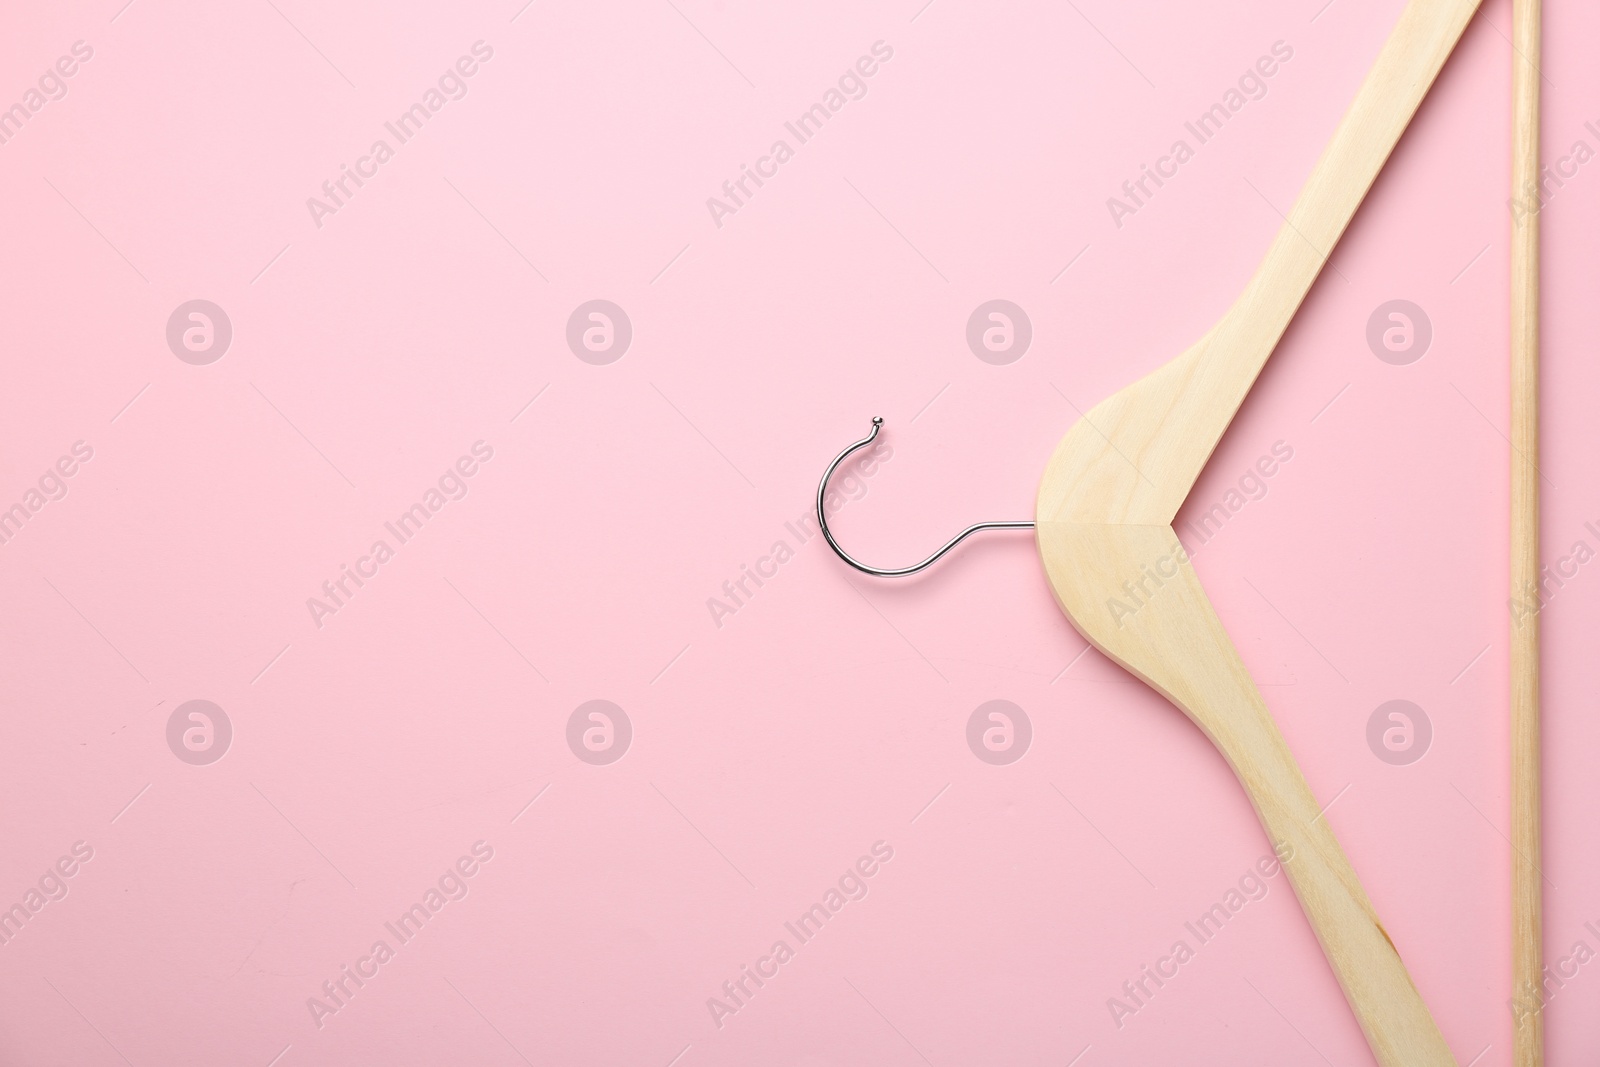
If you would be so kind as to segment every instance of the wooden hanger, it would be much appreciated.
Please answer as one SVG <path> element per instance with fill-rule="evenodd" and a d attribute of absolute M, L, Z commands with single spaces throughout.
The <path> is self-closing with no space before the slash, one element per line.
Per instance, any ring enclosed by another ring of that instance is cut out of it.
<path fill-rule="evenodd" d="M 1443 1067 L 1456 1062 L 1358 880 L 1170 526 L 1209 457 L 1478 6 L 1479 0 L 1412 0 L 1398 21 L 1256 274 L 1220 322 L 1180 357 L 1101 402 L 1068 431 L 1048 463 L 1036 501 L 1037 542 L 1049 580 L 1062 609 L 1089 642 L 1170 700 L 1196 723 L 1234 769 L 1273 844 L 1293 850 L 1284 867 L 1378 1062 L 1386 1067 Z M 1111 612 L 1108 603 L 1126 596 L 1122 585 L 1152 573 L 1160 584 L 1133 615 Z"/>
<path fill-rule="evenodd" d="M 979 523 L 964 530 L 921 564 L 893 570 L 874 569 L 848 556 L 829 532 L 822 502 L 829 478 L 845 457 L 875 439 L 882 421 L 830 465 L 816 497 L 819 522 L 833 549 L 851 565 L 872 575 L 893 576 L 919 572 L 977 530 L 1033 526 L 1046 574 L 1061 608 L 1087 641 L 1170 700 L 1197 724 L 1234 769 L 1274 846 L 1287 858 L 1284 868 L 1377 1060 L 1384 1067 L 1445 1067 L 1456 1063 L 1208 598 L 1170 523 L 1477 8 L 1481 0 L 1410 0 L 1256 273 L 1223 318 L 1183 355 L 1099 403 L 1066 433 L 1048 463 L 1037 496 L 1035 522 Z M 1528 938 L 1518 939 L 1518 976 L 1537 975 L 1537 936 L 1527 962 Z M 1144 591 L 1136 611 L 1127 612 L 1125 582 Z M 1524 73 L 1518 83 L 1518 102 L 1531 90 L 1537 103 L 1534 75 Z M 1522 1058 L 1527 1043 L 1519 1029 L 1518 1067 L 1536 1067 L 1542 1057 Z M 1537 138 L 1531 156 L 1529 175 L 1537 176 Z M 1533 831 L 1537 841 L 1536 780 Z M 1518 484 L 1537 486 L 1533 475 Z"/>

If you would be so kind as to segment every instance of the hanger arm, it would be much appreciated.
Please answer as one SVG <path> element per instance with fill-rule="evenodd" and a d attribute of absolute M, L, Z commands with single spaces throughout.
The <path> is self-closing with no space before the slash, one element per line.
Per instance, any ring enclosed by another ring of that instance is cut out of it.
<path fill-rule="evenodd" d="M 1410 0 L 1262 262 L 1238 300 L 1211 331 L 1184 354 L 1096 407 L 1062 440 L 1050 464 L 1060 467 L 1052 499 L 1041 499 L 1040 515 L 1061 521 L 1154 524 L 1170 523 L 1478 6 L 1480 0 Z"/>
<path fill-rule="evenodd" d="M 1201 729 L 1233 769 L 1252 804 L 1376 1058 L 1383 1067 L 1457 1067 L 1454 1058 L 1362 886 L 1170 527 L 1052 523 L 1038 527 L 1039 548 L 1058 602 L 1088 640 L 1182 710 Z M 1120 617 L 1107 609 L 1107 589 L 1124 601 L 1130 596 L 1112 583 L 1121 576 L 1140 583 L 1145 599 Z"/>

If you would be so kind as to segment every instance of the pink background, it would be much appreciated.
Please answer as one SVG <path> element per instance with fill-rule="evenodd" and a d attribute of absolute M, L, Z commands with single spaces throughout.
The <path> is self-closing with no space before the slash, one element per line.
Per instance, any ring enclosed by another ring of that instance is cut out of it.
<path fill-rule="evenodd" d="M 865 559 L 898 565 L 976 519 L 1025 518 L 1047 453 L 1083 409 L 1184 349 L 1222 313 L 1256 265 L 1400 10 L 1400 0 L 985 5 L 967 0 L 769 5 L 711 0 L 321 6 L 299 0 L 101 0 L 10 7 L 0 39 L 0 105 L 9 106 L 80 39 L 94 55 L 0 151 L 6 387 L 0 399 L 0 508 L 16 503 L 80 439 L 94 454 L 0 551 L 2 908 L 81 840 L 94 855 L 0 952 L 0 1061 L 9 1064 L 929 1064 L 1371 1063 L 1370 1053 L 1282 876 L 1119 1030 L 1107 1006 L 1268 848 L 1232 773 L 1179 713 L 1091 651 L 1055 607 L 1027 535 L 990 535 L 917 580 L 872 581 L 790 533 L 828 459 L 882 414 L 893 453 L 839 517 L 840 536 Z M 1203 511 L 1280 439 L 1295 455 L 1196 557 L 1208 589 L 1461 1064 L 1509 1063 L 1506 609 L 1509 2 L 1489 0 L 1471 27 L 1190 498 Z M 1546 557 L 1600 543 L 1600 463 L 1592 449 L 1599 163 L 1589 163 L 1545 211 Z M 1593 838 L 1600 565 L 1588 564 L 1550 602 L 1546 630 L 1548 953 L 1600 947 L 1600 864 Z M 1575 0 L 1548 0 L 1544 131 L 1552 161 L 1600 119 L 1599 13 Z M 1145 207 L 1116 227 L 1105 202 L 1281 39 L 1294 57 Z M 480 439 L 494 459 L 320 629 L 305 605 Z M 879 840 L 895 853 L 850 904 L 719 1029 L 706 1005 Z M 494 57 L 320 229 L 305 204 L 480 39 Z M 705 204 L 879 40 L 894 50 L 866 87 L 719 228 Z M 494 857 L 320 1029 L 307 1004 L 480 839 Z M 1600 1049 L 1600 963 L 1589 963 L 1548 1007 L 1550 1062 L 1571 1063 Z M 1381 363 L 1363 337 L 1373 308 L 1400 297 L 1424 307 L 1435 337 L 1420 362 Z M 982 363 L 964 340 L 972 309 L 999 297 L 1026 309 L 1034 341 L 1014 364 Z M 992 767 L 967 748 L 967 717 L 993 698 L 1024 708 L 1034 739 L 1019 763 Z M 1367 718 L 1392 698 L 1422 706 L 1435 734 L 1421 761 L 1393 767 L 1367 748 Z M 234 340 L 217 363 L 182 363 L 164 338 L 172 310 L 199 297 L 227 311 Z M 591 366 L 566 346 L 567 317 L 592 298 L 624 307 L 634 338 L 620 361 Z M 589 766 L 567 746 L 567 717 L 592 698 L 623 707 L 634 735 L 621 761 Z M 167 748 L 168 716 L 194 698 L 219 704 L 234 728 L 224 759 L 196 767 Z M 719 628 L 706 603 L 782 538 L 795 555 Z"/>

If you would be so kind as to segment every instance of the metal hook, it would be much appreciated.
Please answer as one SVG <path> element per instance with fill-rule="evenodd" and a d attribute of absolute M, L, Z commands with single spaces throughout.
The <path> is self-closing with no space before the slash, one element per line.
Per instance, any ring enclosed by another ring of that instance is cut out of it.
<path fill-rule="evenodd" d="M 883 577 L 898 577 L 914 574 L 930 566 L 967 537 L 979 531 L 991 529 L 1014 529 L 1033 528 L 1036 524 L 1031 521 L 1011 521 L 978 523 L 964 529 L 925 560 L 912 566 L 896 569 L 881 569 L 868 566 L 851 557 L 839 544 L 829 529 L 824 507 L 824 498 L 831 478 L 841 463 L 853 453 L 875 441 L 884 421 L 882 417 L 873 417 L 872 423 L 873 428 L 867 437 L 851 445 L 838 455 L 823 475 L 816 497 L 816 515 L 821 532 L 832 549 L 843 561 L 858 570 L 871 575 Z"/>

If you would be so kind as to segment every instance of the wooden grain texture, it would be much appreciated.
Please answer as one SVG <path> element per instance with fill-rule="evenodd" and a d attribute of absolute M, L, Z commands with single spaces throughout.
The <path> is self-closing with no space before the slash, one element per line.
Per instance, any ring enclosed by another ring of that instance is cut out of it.
<path fill-rule="evenodd" d="M 1535 611 L 1515 614 L 1510 633 L 1510 717 L 1512 772 L 1511 831 L 1513 970 L 1514 1013 L 1513 1058 L 1514 1067 L 1540 1067 L 1543 1063 L 1543 1001 L 1540 668 L 1539 613 Z M 1537 604 L 1540 575 L 1539 524 L 1539 214 L 1535 210 L 1514 220 L 1511 236 L 1511 343 L 1510 578 L 1513 599 Z M 1541 0 L 1515 0 L 1513 7 L 1513 51 L 1512 196 L 1523 197 L 1540 181 L 1540 90 Z"/>
<path fill-rule="evenodd" d="M 1237 774 L 1273 843 L 1293 849 L 1285 870 L 1378 1062 L 1385 1067 L 1445 1067 L 1456 1062 L 1318 806 L 1171 529 L 1173 518 L 1479 4 L 1477 0 L 1410 0 L 1250 284 L 1214 328 L 1178 358 L 1097 405 L 1066 433 L 1046 468 L 1036 503 L 1038 549 L 1059 604 L 1086 639 L 1179 707 L 1205 732 Z"/>

